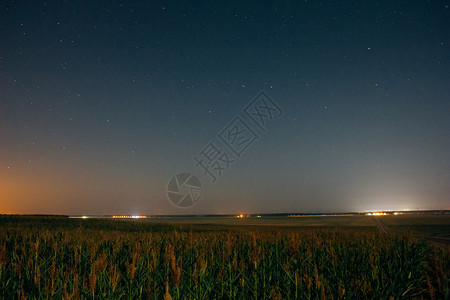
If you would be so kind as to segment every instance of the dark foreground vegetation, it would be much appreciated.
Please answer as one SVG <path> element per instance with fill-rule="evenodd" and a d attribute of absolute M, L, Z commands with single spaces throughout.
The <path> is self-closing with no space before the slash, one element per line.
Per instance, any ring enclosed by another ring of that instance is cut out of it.
<path fill-rule="evenodd" d="M 70 299 L 138 299 L 370 299 L 450 299 L 450 260 L 448 246 L 430 243 L 408 234 L 400 233 L 383 234 L 374 227 L 290 227 L 203 225 L 177 225 L 126 221 L 35 217 L 0 217 L 0 299 L 39 299 L 43 298 Z"/>

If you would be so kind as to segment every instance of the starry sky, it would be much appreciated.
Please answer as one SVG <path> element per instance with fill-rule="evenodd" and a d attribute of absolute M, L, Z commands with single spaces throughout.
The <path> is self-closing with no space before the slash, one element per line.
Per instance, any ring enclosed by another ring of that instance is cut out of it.
<path fill-rule="evenodd" d="M 0 3 L 0 213 L 91 214 L 193 214 L 362 211 L 386 209 L 450 209 L 450 1 L 442 1 L 138 1 L 9 1 Z M 191 208 L 177 208 L 167 197 L 168 182 L 174 174 L 189 172 L 201 180 L 202 196 Z M 258 138 L 238 156 L 221 143 L 220 136 L 236 118 L 246 124 Z M 234 161 L 214 182 L 195 161 L 211 142 Z M 281 110 L 267 121 L 263 131 L 244 111 L 262 91 Z"/>

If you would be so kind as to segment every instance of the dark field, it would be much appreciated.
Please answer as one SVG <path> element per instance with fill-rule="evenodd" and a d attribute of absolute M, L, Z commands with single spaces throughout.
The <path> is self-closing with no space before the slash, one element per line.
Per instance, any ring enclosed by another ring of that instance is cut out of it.
<path fill-rule="evenodd" d="M 448 215 L 401 215 L 376 217 L 362 216 L 323 216 L 284 218 L 161 218 L 138 220 L 78 219 L 47 217 L 0 217 L 0 298 L 5 299 L 34 299 L 38 298 L 93 299 L 139 298 L 166 299 L 367 299 L 448 299 L 450 295 L 449 281 L 450 275 L 449 247 L 445 243 L 426 241 L 429 236 L 447 237 L 450 230 L 450 219 Z M 380 230 L 380 222 L 387 231 Z"/>
<path fill-rule="evenodd" d="M 415 236 L 420 237 L 435 237 L 450 238 L 450 215 L 418 215 L 412 214 L 414 215 L 387 216 L 383 216 L 380 218 L 387 226 L 396 232 L 403 232 L 408 231 L 413 232 Z"/>

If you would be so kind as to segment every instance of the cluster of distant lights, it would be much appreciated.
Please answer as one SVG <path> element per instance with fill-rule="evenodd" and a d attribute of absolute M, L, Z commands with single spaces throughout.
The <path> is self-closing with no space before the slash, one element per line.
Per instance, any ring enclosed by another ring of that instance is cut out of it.
<path fill-rule="evenodd" d="M 140 219 L 147 218 L 147 216 L 135 215 L 115 215 L 111 217 L 114 219 Z M 400 215 L 403 213 L 396 212 L 390 213 L 392 212 L 386 213 L 388 212 L 369 212 L 365 214 L 369 216 L 374 216 L 393 215 Z M 237 218 L 244 218 L 249 217 L 249 215 L 241 214 L 234 216 Z M 82 216 L 81 218 L 85 219 L 90 218 L 87 216 Z M 257 217 L 261 217 L 259 214 Z"/>
<path fill-rule="evenodd" d="M 235 216 L 237 218 L 243 218 L 252 217 L 252 215 L 244 214 L 240 214 Z M 261 218 L 261 215 L 257 215 L 253 217 L 260 218 Z"/>
<path fill-rule="evenodd" d="M 374 216 L 390 215 L 394 214 L 392 215 L 398 215 L 403 213 L 394 212 L 394 213 L 378 212 L 370 212 L 365 215 Z"/>
<path fill-rule="evenodd" d="M 392 215 L 399 215 L 403 213 L 395 212 L 369 212 L 365 214 L 369 216 L 375 216 Z M 244 218 L 249 217 L 249 215 L 241 214 L 234 216 L 237 218 Z M 262 217 L 258 215 L 257 217 Z M 290 217 L 293 217 L 291 214 Z"/>
<path fill-rule="evenodd" d="M 127 215 L 116 215 L 118 216 L 114 215 L 116 216 L 112 216 L 112 218 L 125 219 L 137 219 L 146 218 L 146 216 L 132 215 L 131 216 Z"/>
<path fill-rule="evenodd" d="M 112 216 L 112 218 L 117 219 L 138 219 L 147 218 L 147 216 L 133 215 L 116 215 Z M 89 216 L 83 216 L 80 218 L 85 219 L 89 218 Z"/>

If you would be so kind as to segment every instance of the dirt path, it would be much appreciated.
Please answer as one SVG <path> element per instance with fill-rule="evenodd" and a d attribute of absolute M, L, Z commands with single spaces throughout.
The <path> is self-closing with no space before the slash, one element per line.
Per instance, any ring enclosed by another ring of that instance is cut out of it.
<path fill-rule="evenodd" d="M 379 217 L 374 217 L 374 219 L 376 223 L 377 228 L 382 232 L 385 234 L 388 234 L 390 230 L 388 226 L 387 226 L 381 221 Z"/>

